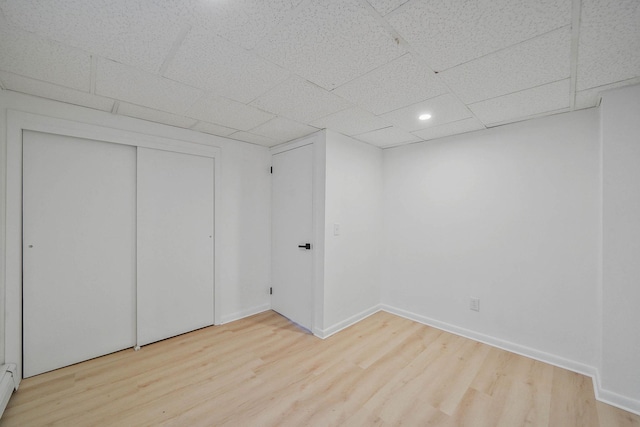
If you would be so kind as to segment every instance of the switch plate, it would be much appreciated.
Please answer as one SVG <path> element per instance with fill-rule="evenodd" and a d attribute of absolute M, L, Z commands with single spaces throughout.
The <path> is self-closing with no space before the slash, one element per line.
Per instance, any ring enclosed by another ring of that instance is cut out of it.
<path fill-rule="evenodd" d="M 479 308 L 480 302 L 479 298 L 471 297 L 470 300 L 470 310 L 477 311 L 479 312 Z"/>
<path fill-rule="evenodd" d="M 334 222 L 333 227 L 333 232 L 334 236 L 339 236 L 340 234 L 340 224 L 335 224 Z"/>

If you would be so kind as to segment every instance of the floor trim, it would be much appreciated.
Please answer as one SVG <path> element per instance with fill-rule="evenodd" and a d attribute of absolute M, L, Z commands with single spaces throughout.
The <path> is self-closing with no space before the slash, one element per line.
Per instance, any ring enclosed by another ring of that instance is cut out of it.
<path fill-rule="evenodd" d="M 320 338 L 325 339 L 334 334 L 353 325 L 366 318 L 376 313 L 381 310 L 381 306 L 379 304 L 374 306 L 360 312 L 342 321 L 337 323 L 330 327 L 323 330 L 318 328 L 314 328 L 313 333 L 316 336 Z"/>
<path fill-rule="evenodd" d="M 270 310 L 271 310 L 271 304 L 262 304 L 264 305 L 257 306 L 240 311 L 234 313 L 223 315 L 221 317 L 221 322 L 218 324 L 224 324 L 232 322 L 247 317 Z"/>

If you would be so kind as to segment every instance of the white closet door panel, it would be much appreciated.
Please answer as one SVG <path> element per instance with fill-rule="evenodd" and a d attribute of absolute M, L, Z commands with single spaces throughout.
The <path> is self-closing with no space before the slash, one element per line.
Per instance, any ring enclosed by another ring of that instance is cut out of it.
<path fill-rule="evenodd" d="M 23 138 L 23 295 L 24 373 L 27 377 L 133 346 L 135 342 L 135 231 L 136 199 L 135 176 L 136 163 L 134 147 L 41 133 L 25 131 Z"/>
<path fill-rule="evenodd" d="M 214 203 L 214 162 L 211 158 L 144 148 L 138 148 L 137 186 L 138 190 L 138 277 L 137 299 L 138 313 L 138 344 L 143 345 L 213 324 L 214 296 L 214 241 L 213 237 Z"/>

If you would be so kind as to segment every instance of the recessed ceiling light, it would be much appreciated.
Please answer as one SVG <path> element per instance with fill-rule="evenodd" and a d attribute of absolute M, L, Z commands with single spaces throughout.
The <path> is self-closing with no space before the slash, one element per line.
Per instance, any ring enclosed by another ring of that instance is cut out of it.
<path fill-rule="evenodd" d="M 424 120 L 422 121 L 430 119 L 432 117 L 431 114 L 425 113 L 423 115 L 422 113 L 419 117 L 418 116 L 419 120 Z"/>

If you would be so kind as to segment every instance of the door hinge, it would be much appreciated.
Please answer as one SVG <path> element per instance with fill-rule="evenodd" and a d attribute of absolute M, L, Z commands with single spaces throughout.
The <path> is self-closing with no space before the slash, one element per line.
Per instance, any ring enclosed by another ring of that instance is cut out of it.
<path fill-rule="evenodd" d="M 270 173 L 273 174 L 273 167 L 270 167 Z"/>
<path fill-rule="evenodd" d="M 274 294 L 273 293 L 273 289 L 271 286 L 269 290 L 270 295 Z"/>

